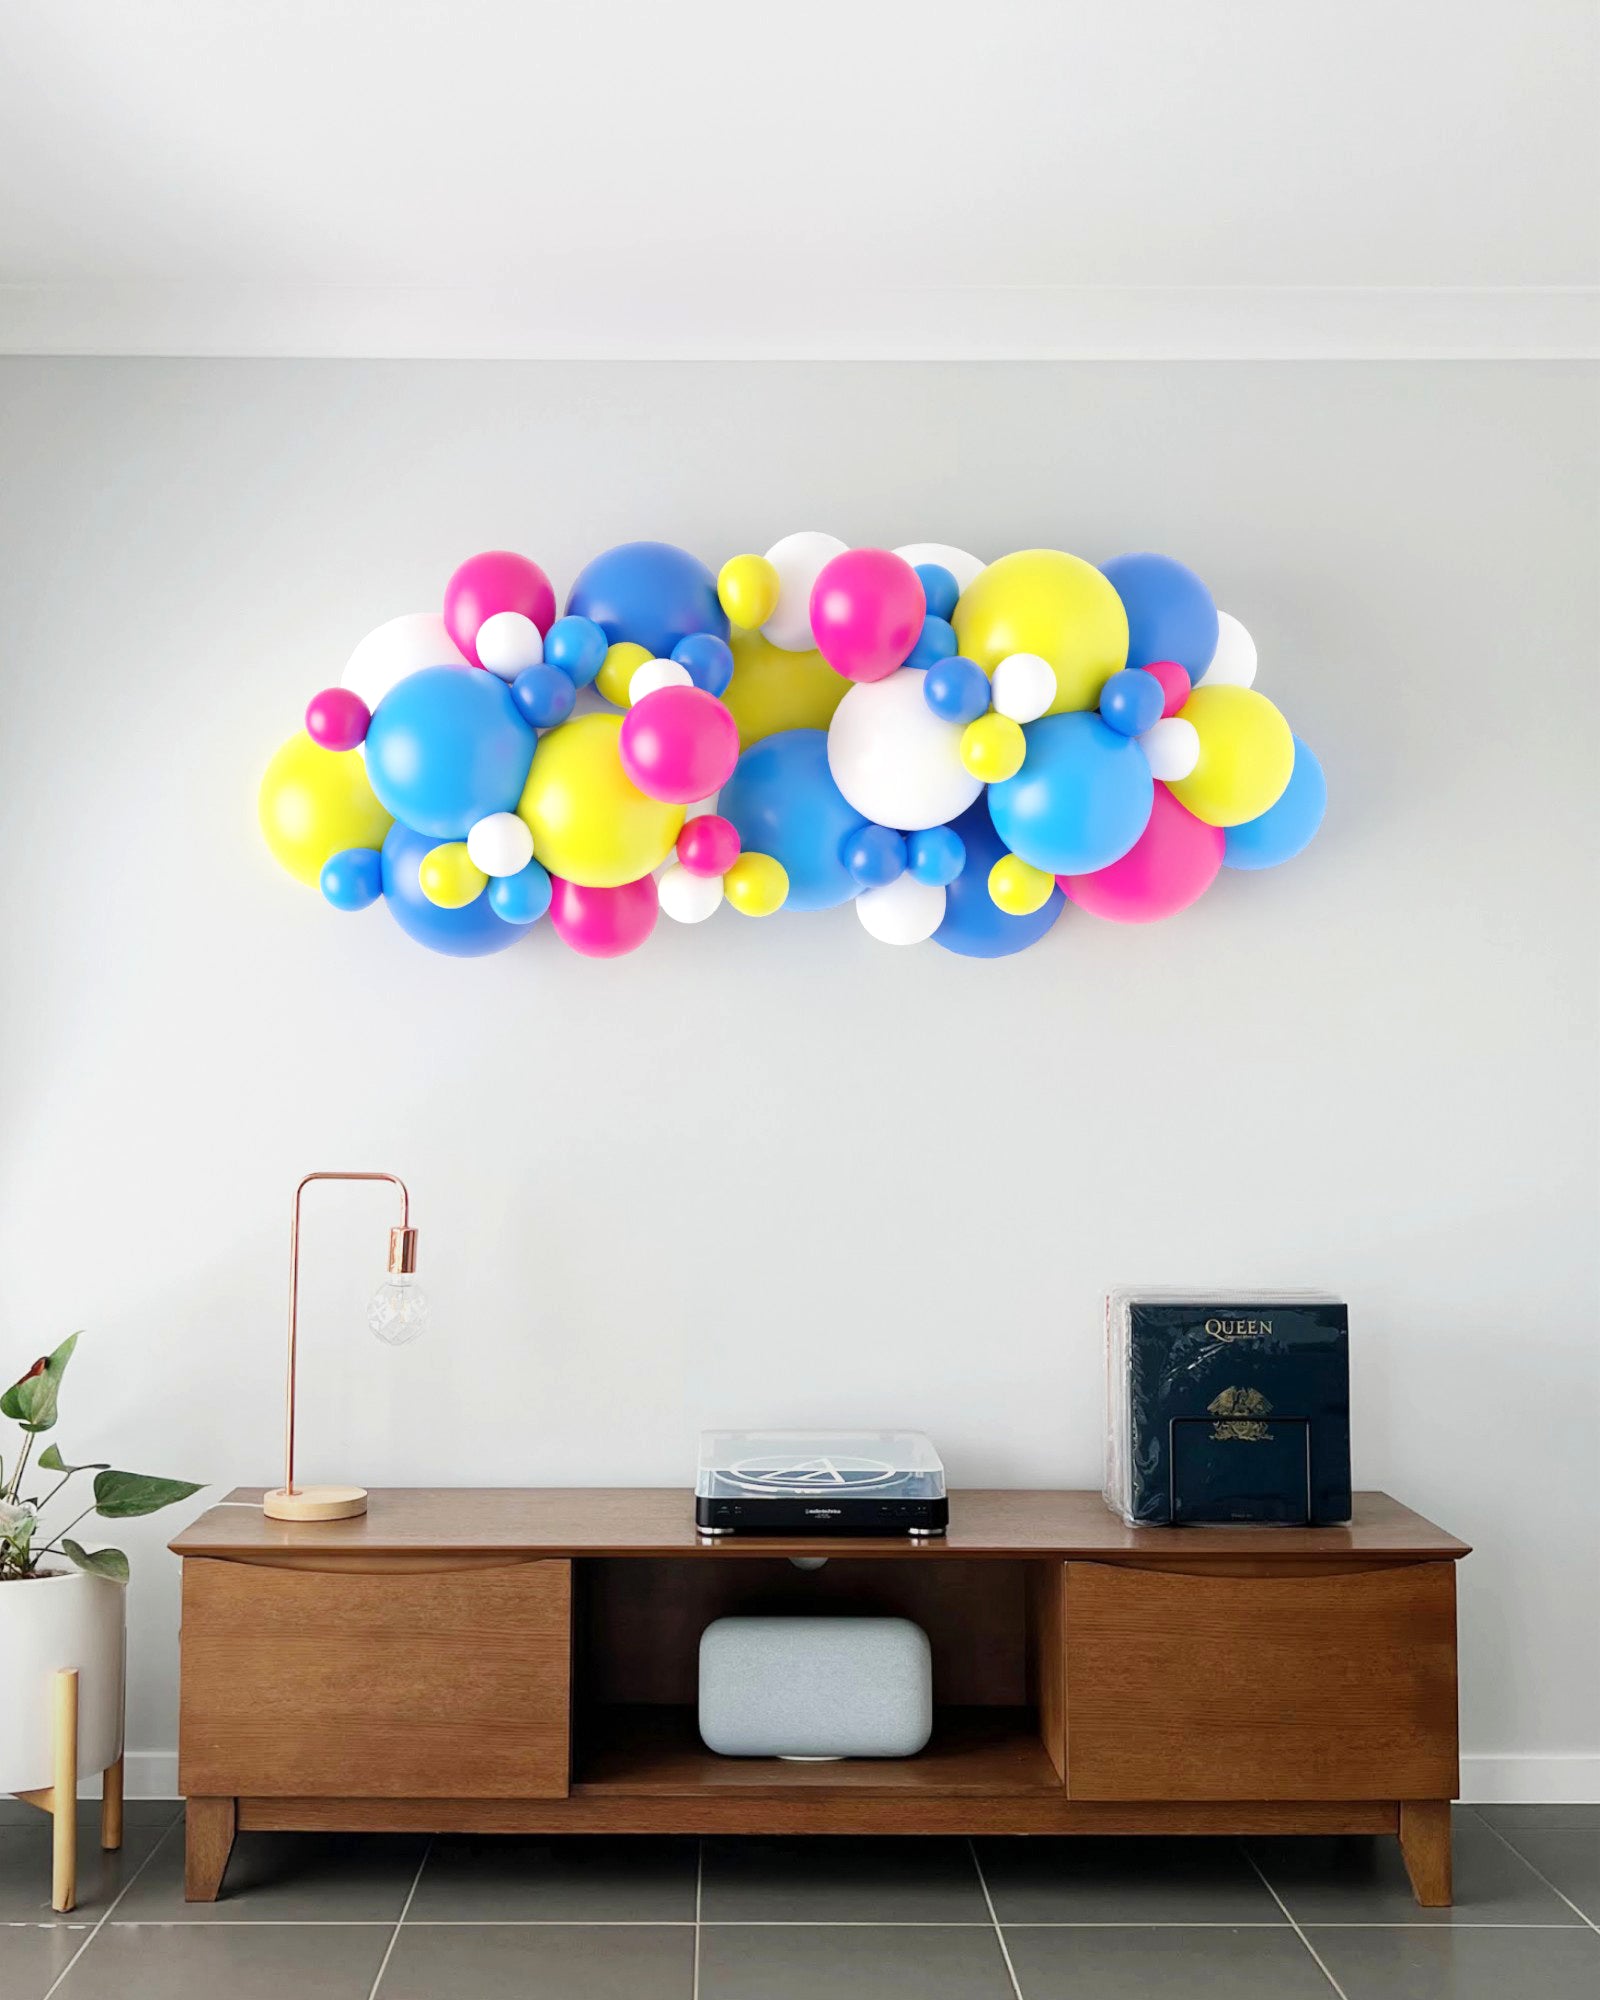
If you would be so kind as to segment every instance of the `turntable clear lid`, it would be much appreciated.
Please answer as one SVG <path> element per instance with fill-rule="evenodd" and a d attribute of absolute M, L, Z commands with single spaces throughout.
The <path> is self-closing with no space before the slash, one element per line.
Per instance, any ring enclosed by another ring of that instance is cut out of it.
<path fill-rule="evenodd" d="M 941 1499 L 946 1491 L 944 1469 L 935 1448 L 925 1434 L 903 1431 L 788 1431 L 720 1430 L 701 1432 L 696 1493 L 701 1498 L 752 1497 L 774 1499 L 856 1496 L 865 1499 Z"/>

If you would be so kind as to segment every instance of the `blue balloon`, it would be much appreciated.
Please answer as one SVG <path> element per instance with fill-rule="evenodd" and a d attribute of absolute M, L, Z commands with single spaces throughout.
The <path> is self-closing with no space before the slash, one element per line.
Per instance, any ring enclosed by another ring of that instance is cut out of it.
<path fill-rule="evenodd" d="M 521 929 L 501 920 L 484 894 L 459 909 L 441 908 L 428 900 L 421 889 L 419 872 L 422 860 L 438 841 L 396 821 L 389 831 L 382 850 L 382 891 L 392 916 L 404 932 L 415 941 L 441 954 L 460 957 L 487 955 L 505 948 L 524 934 Z"/>
<path fill-rule="evenodd" d="M 528 774 L 536 739 L 504 682 L 479 668 L 443 666 L 426 668 L 399 681 L 377 704 L 365 740 L 368 779 L 379 801 L 397 820 L 436 842 L 463 838 L 477 819 L 516 807 Z"/>
<path fill-rule="evenodd" d="M 573 682 L 576 689 L 593 683 L 604 662 L 610 643 L 601 627 L 586 617 L 566 616 L 554 622 L 544 639 L 543 652 L 545 663 L 558 668 Z"/>
<path fill-rule="evenodd" d="M 845 840 L 843 851 L 845 864 L 856 883 L 864 888 L 887 886 L 905 872 L 907 863 L 906 840 L 898 833 L 881 825 L 867 824 Z"/>
<path fill-rule="evenodd" d="M 489 906 L 504 924 L 522 926 L 535 922 L 547 912 L 552 899 L 552 885 L 547 871 L 535 860 L 530 860 L 519 872 L 491 880 L 486 893 Z"/>
<path fill-rule="evenodd" d="M 1142 668 L 1156 661 L 1175 661 L 1189 672 L 1192 684 L 1201 680 L 1217 648 L 1219 619 L 1210 593 L 1198 576 L 1175 560 L 1151 552 L 1121 556 L 1101 566 L 1123 603 L 1129 620 L 1128 667 Z"/>
<path fill-rule="evenodd" d="M 966 859 L 966 850 L 960 835 L 951 827 L 943 825 L 911 833 L 907 838 L 909 870 L 917 880 L 933 886 L 947 886 L 962 874 Z"/>
<path fill-rule="evenodd" d="M 1013 954 L 1037 942 L 1057 921 L 1066 900 L 1056 887 L 1039 910 L 1021 917 L 1002 912 L 990 897 L 988 879 L 991 868 L 1007 849 L 992 825 L 987 799 L 982 796 L 946 829 L 963 843 L 966 865 L 946 889 L 946 914 L 933 940 L 950 951 L 970 958 L 991 959 Z"/>
<path fill-rule="evenodd" d="M 577 686 L 562 669 L 548 663 L 528 667 L 512 682 L 512 696 L 523 717 L 535 728 L 552 728 L 567 720 L 576 704 Z"/>
<path fill-rule="evenodd" d="M 921 582 L 928 614 L 943 620 L 950 620 L 960 595 L 958 580 L 945 566 L 932 563 L 915 565 L 915 573 Z"/>
<path fill-rule="evenodd" d="M 603 629 L 609 643 L 630 642 L 643 645 L 653 657 L 670 658 L 681 639 L 704 632 L 726 640 L 730 626 L 718 599 L 715 575 L 692 554 L 666 543 L 643 541 L 618 546 L 594 558 L 579 574 L 568 597 L 567 613 L 591 619 Z"/>
<path fill-rule="evenodd" d="M 1296 736 L 1294 762 L 1287 788 L 1271 808 L 1254 819 L 1226 829 L 1223 865 L 1232 869 L 1257 870 L 1275 866 L 1304 850 L 1321 825 L 1326 805 L 1326 780 L 1319 762 L 1306 745 Z"/>
<path fill-rule="evenodd" d="M 931 711 L 945 721 L 967 723 L 986 712 L 990 705 L 991 689 L 987 675 L 973 662 L 957 656 L 938 661 L 926 670 L 923 688 L 924 698 Z"/>
<path fill-rule="evenodd" d="M 734 670 L 733 655 L 727 641 L 710 632 L 697 632 L 683 639 L 674 647 L 671 657 L 674 662 L 686 668 L 696 686 L 716 697 L 720 697 L 730 684 Z"/>
<path fill-rule="evenodd" d="M 1028 863 L 1053 875 L 1089 873 L 1109 865 L 1131 849 L 1147 826 L 1153 805 L 1154 783 L 1144 751 L 1132 738 L 1116 732 L 1092 712 L 1070 712 L 1045 717 L 1026 726 L 1027 751 L 1021 770 L 1014 777 L 989 786 L 987 795 L 993 826 L 1007 848 Z"/>
<path fill-rule="evenodd" d="M 719 794 L 717 811 L 737 828 L 743 849 L 768 854 L 779 861 L 790 877 L 785 911 L 831 908 L 854 897 L 859 887 L 842 858 L 847 838 L 866 823 L 865 816 L 848 804 L 834 782 L 827 760 L 827 731 L 804 729 L 781 732 L 757 742 L 744 752 L 732 777 Z"/>
<path fill-rule="evenodd" d="M 320 876 L 321 891 L 328 903 L 338 910 L 352 912 L 368 908 L 382 892 L 382 865 L 379 851 L 371 848 L 349 848 L 336 853 L 325 863 Z"/>
<path fill-rule="evenodd" d="M 1123 735 L 1136 736 L 1153 727 L 1161 718 L 1165 701 L 1165 693 L 1160 682 L 1152 675 L 1140 669 L 1125 668 L 1110 676 L 1101 690 L 1099 712 L 1104 721 Z"/>
<path fill-rule="evenodd" d="M 911 668 L 926 669 L 956 654 L 958 644 L 954 629 L 945 618 L 929 613 L 925 618 L 917 641 L 903 664 Z"/>

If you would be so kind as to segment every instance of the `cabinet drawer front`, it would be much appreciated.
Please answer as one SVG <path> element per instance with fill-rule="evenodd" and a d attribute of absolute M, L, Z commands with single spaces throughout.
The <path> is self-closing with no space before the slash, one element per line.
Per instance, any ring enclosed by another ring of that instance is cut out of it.
<path fill-rule="evenodd" d="M 346 1568 L 303 1569 L 190 1557 L 184 1562 L 180 1781 L 185 1794 L 404 1797 L 558 1797 L 567 1794 L 569 1773 L 570 1563 L 546 1560 L 490 1568 L 372 1573 Z"/>
<path fill-rule="evenodd" d="M 1206 1575 L 1073 1562 L 1065 1566 L 1067 1788 L 1071 1797 L 1089 1800 L 1224 1800 L 1449 1798 L 1458 1790 L 1453 1564 L 1443 1561 L 1338 1574 Z"/>

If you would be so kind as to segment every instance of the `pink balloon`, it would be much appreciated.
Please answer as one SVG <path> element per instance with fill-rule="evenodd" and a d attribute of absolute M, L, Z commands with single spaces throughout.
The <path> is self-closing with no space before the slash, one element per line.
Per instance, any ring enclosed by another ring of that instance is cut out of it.
<path fill-rule="evenodd" d="M 314 742 L 331 751 L 345 751 L 355 748 L 364 741 L 371 718 L 367 704 L 350 689 L 334 687 L 322 691 L 313 697 L 305 712 L 305 729 Z"/>
<path fill-rule="evenodd" d="M 724 875 L 741 852 L 741 841 L 737 829 L 725 818 L 712 814 L 704 814 L 687 821 L 680 833 L 676 846 L 678 860 L 690 873 L 707 877 Z"/>
<path fill-rule="evenodd" d="M 838 672 L 854 681 L 875 681 L 886 677 L 904 662 L 918 639 L 927 610 L 922 585 L 911 565 L 885 549 L 861 548 L 844 552 L 827 562 L 814 583 L 810 601 L 811 628 L 819 651 Z"/>
<path fill-rule="evenodd" d="M 648 875 L 619 887 L 585 887 L 552 876 L 551 921 L 564 943 L 583 956 L 609 958 L 627 954 L 644 944 L 655 927 L 659 908 L 655 877 Z"/>
<path fill-rule="evenodd" d="M 726 704 L 700 688 L 680 684 L 662 687 L 646 695 L 626 713 L 619 738 L 620 759 L 629 778 L 646 796 L 665 802 L 690 804 L 718 790 L 731 777 L 739 757 L 738 728 Z"/>
<path fill-rule="evenodd" d="M 1183 807 L 1164 784 L 1156 783 L 1150 822 L 1131 850 L 1114 863 L 1093 873 L 1057 877 L 1058 885 L 1070 900 L 1090 913 L 1113 921 L 1135 923 L 1154 921 L 1174 914 L 1198 899 L 1212 883 L 1221 866 L 1225 844 L 1224 830 L 1203 823 Z"/>
<path fill-rule="evenodd" d="M 510 551 L 490 551 L 474 556 L 460 565 L 447 583 L 442 614 L 449 634 L 467 660 L 481 668 L 475 645 L 477 630 L 489 617 L 505 612 L 515 612 L 530 618 L 544 635 L 556 617 L 556 602 L 553 588 L 544 570 L 530 559 Z"/>
<path fill-rule="evenodd" d="M 1186 669 L 1175 661 L 1157 661 L 1143 668 L 1161 684 L 1164 694 L 1163 718 L 1176 715 L 1188 699 L 1192 687 L 1191 678 Z"/>

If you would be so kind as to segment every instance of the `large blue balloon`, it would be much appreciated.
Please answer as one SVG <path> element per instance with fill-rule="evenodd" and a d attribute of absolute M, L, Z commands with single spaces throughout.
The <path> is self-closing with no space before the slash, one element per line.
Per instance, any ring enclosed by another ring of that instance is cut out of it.
<path fill-rule="evenodd" d="M 958 955 L 987 959 L 1014 954 L 1033 944 L 1054 925 L 1066 901 L 1060 890 L 1054 887 L 1040 909 L 1026 916 L 1009 915 L 994 905 L 987 880 L 995 861 L 1007 850 L 992 826 L 987 800 L 982 796 L 950 826 L 965 846 L 965 866 L 946 886 L 946 914 L 933 940 Z"/>
<path fill-rule="evenodd" d="M 1219 630 L 1216 608 L 1205 583 L 1184 565 L 1160 554 L 1140 553 L 1115 558 L 1101 567 L 1124 604 L 1129 624 L 1128 668 L 1143 668 L 1156 661 L 1174 661 L 1187 669 L 1193 684 L 1202 678 L 1216 650 Z"/>
<path fill-rule="evenodd" d="M 692 554 L 666 543 L 643 541 L 618 546 L 593 559 L 579 574 L 568 597 L 567 615 L 587 617 L 603 629 L 610 643 L 631 642 L 644 646 L 656 658 L 671 658 L 674 649 L 685 637 L 705 631 L 726 640 L 730 626 L 719 602 L 714 574 Z"/>
<path fill-rule="evenodd" d="M 536 741 L 535 731 L 521 715 L 509 689 L 498 677 L 475 667 L 428 667 L 401 680 L 378 702 L 365 739 L 367 774 L 375 794 L 387 811 L 418 833 L 433 836 L 429 844 L 463 838 L 479 818 L 516 807 L 527 777 Z"/>
<path fill-rule="evenodd" d="M 1089 874 L 1118 860 L 1133 847 L 1149 822 L 1155 787 L 1146 755 L 1137 741 L 1116 731 L 1091 711 L 1049 715 L 1025 727 L 1028 751 L 1016 776 L 988 787 L 988 801 L 993 825 L 1006 847 L 1032 865 L 1054 875 Z"/>
<path fill-rule="evenodd" d="M 382 850 L 382 890 L 392 917 L 411 939 L 441 954 L 462 957 L 487 955 L 505 948 L 528 933 L 521 925 L 502 920 L 491 907 L 486 893 L 461 908 L 446 909 L 429 902 L 421 888 L 419 874 L 422 859 L 439 842 L 396 821 L 389 831 Z"/>
<path fill-rule="evenodd" d="M 1321 824 L 1326 805 L 1326 780 L 1319 761 L 1298 736 L 1294 740 L 1294 762 L 1287 787 L 1272 807 L 1254 819 L 1226 829 L 1223 866 L 1240 870 L 1258 870 L 1274 866 L 1300 853 L 1309 843 Z"/>
<path fill-rule="evenodd" d="M 867 823 L 865 816 L 847 803 L 834 781 L 828 763 L 826 730 L 804 729 L 781 732 L 759 741 L 744 752 L 732 777 L 719 793 L 717 811 L 737 828 L 743 849 L 768 854 L 780 862 L 790 878 L 785 911 L 805 911 L 835 906 L 854 897 L 859 888 L 842 856 L 848 838 Z"/>

